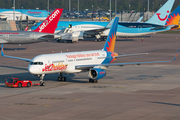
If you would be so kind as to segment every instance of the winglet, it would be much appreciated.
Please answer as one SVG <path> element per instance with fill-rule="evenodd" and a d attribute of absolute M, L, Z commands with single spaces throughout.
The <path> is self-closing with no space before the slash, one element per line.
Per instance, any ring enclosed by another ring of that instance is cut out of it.
<path fill-rule="evenodd" d="M 1 56 L 4 56 L 4 52 L 3 43 L 1 46 Z"/>
<path fill-rule="evenodd" d="M 174 61 L 177 57 L 179 50 L 180 49 L 178 49 L 176 54 L 173 60 L 171 61 Z"/>
<path fill-rule="evenodd" d="M 39 32 L 48 33 L 52 33 L 53 34 L 54 33 L 56 28 L 57 28 L 57 25 L 62 13 L 63 9 L 58 9 L 60 8 L 56 9 L 55 9 L 53 13 L 51 13 L 51 15 L 44 20 L 39 27 L 34 30 L 33 32 Z"/>

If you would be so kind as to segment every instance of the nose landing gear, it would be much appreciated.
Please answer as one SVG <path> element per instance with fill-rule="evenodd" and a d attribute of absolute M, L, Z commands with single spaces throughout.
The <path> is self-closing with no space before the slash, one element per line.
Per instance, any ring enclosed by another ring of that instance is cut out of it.
<path fill-rule="evenodd" d="M 40 86 L 45 86 L 45 81 L 44 83 L 43 79 L 45 75 L 46 74 L 42 74 L 40 77 Z"/>

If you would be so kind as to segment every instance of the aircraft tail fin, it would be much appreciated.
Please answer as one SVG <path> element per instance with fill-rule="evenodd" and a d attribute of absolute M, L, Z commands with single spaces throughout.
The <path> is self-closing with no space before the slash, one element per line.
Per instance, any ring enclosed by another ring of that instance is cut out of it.
<path fill-rule="evenodd" d="M 27 26 L 24 31 L 27 31 L 28 30 L 28 26 Z"/>
<path fill-rule="evenodd" d="M 3 44 L 1 44 L 1 56 L 4 56 L 4 51 Z"/>
<path fill-rule="evenodd" d="M 52 33 L 53 34 L 54 33 L 56 28 L 57 28 L 57 25 L 62 13 L 63 9 L 57 8 L 59 9 L 55 9 L 54 12 L 52 12 L 50 16 L 49 16 L 43 21 L 39 27 L 32 31 L 35 32 L 39 32 L 48 33 Z"/>
<path fill-rule="evenodd" d="M 146 23 L 156 24 L 164 26 L 166 24 L 166 20 L 167 20 L 171 10 L 175 1 L 176 0 L 169 0 L 154 14 Z"/>
<path fill-rule="evenodd" d="M 142 15 L 136 22 L 138 22 L 138 23 L 142 21 L 143 17 Z"/>
<path fill-rule="evenodd" d="M 169 16 L 166 22 L 166 26 L 175 25 L 179 25 L 179 27 L 175 28 L 177 29 L 180 28 L 180 24 L 179 21 L 180 23 L 180 4 Z"/>
<path fill-rule="evenodd" d="M 106 28 L 110 29 L 114 21 L 114 19 L 112 19 L 108 24 L 106 27 Z"/>
<path fill-rule="evenodd" d="M 112 25 L 108 36 L 103 49 L 104 51 L 113 52 L 114 52 L 114 50 L 116 38 L 117 27 L 118 25 L 119 17 L 116 17 L 114 20 L 113 24 Z"/>

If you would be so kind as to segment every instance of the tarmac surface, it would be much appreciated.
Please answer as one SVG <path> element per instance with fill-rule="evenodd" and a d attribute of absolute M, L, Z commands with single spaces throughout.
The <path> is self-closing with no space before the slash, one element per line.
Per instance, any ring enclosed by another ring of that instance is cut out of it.
<path fill-rule="evenodd" d="M 138 66 L 131 65 L 122 67 L 117 66 L 109 67 L 107 70 L 107 75 L 96 83 L 88 83 L 88 73 L 70 74 L 66 74 L 67 82 L 58 82 L 56 81 L 59 74 L 50 74 L 45 76 L 44 81 L 46 82 L 46 86 L 33 86 L 29 88 L 8 88 L 4 86 L 4 81 L 6 77 L 17 77 L 21 79 L 28 79 L 33 81 L 33 83 L 38 83 L 39 79 L 28 73 L 28 63 L 23 61 L 6 58 L 0 56 L 0 120 L 78 120 L 146 120 L 180 120 L 180 74 L 180 57 L 178 56 L 176 60 L 170 63 L 152 64 L 145 64 Z M 142 39 L 140 38 L 128 38 L 130 39 L 121 38 L 116 41 L 115 51 L 120 54 L 149 53 L 148 55 L 125 57 L 120 58 L 114 62 L 124 62 L 149 61 L 168 60 L 172 60 L 180 46 L 180 34 L 156 34 L 151 37 Z M 89 41 L 80 41 L 77 43 L 68 43 L 44 42 L 33 44 L 14 45 L 4 44 L 5 55 L 27 58 L 32 58 L 40 54 L 77 51 L 92 50 L 100 49 L 104 46 L 104 42 L 99 42 Z"/>

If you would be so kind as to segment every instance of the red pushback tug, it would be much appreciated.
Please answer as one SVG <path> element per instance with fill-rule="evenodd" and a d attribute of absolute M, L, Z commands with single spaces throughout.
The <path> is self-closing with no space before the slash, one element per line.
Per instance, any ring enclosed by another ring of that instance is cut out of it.
<path fill-rule="evenodd" d="M 5 81 L 5 86 L 10 87 L 20 87 L 18 88 L 23 87 L 29 87 L 33 85 L 40 85 L 40 83 L 36 84 L 32 84 L 32 81 L 28 80 L 20 80 L 17 78 L 9 77 L 11 78 L 6 78 Z"/>

